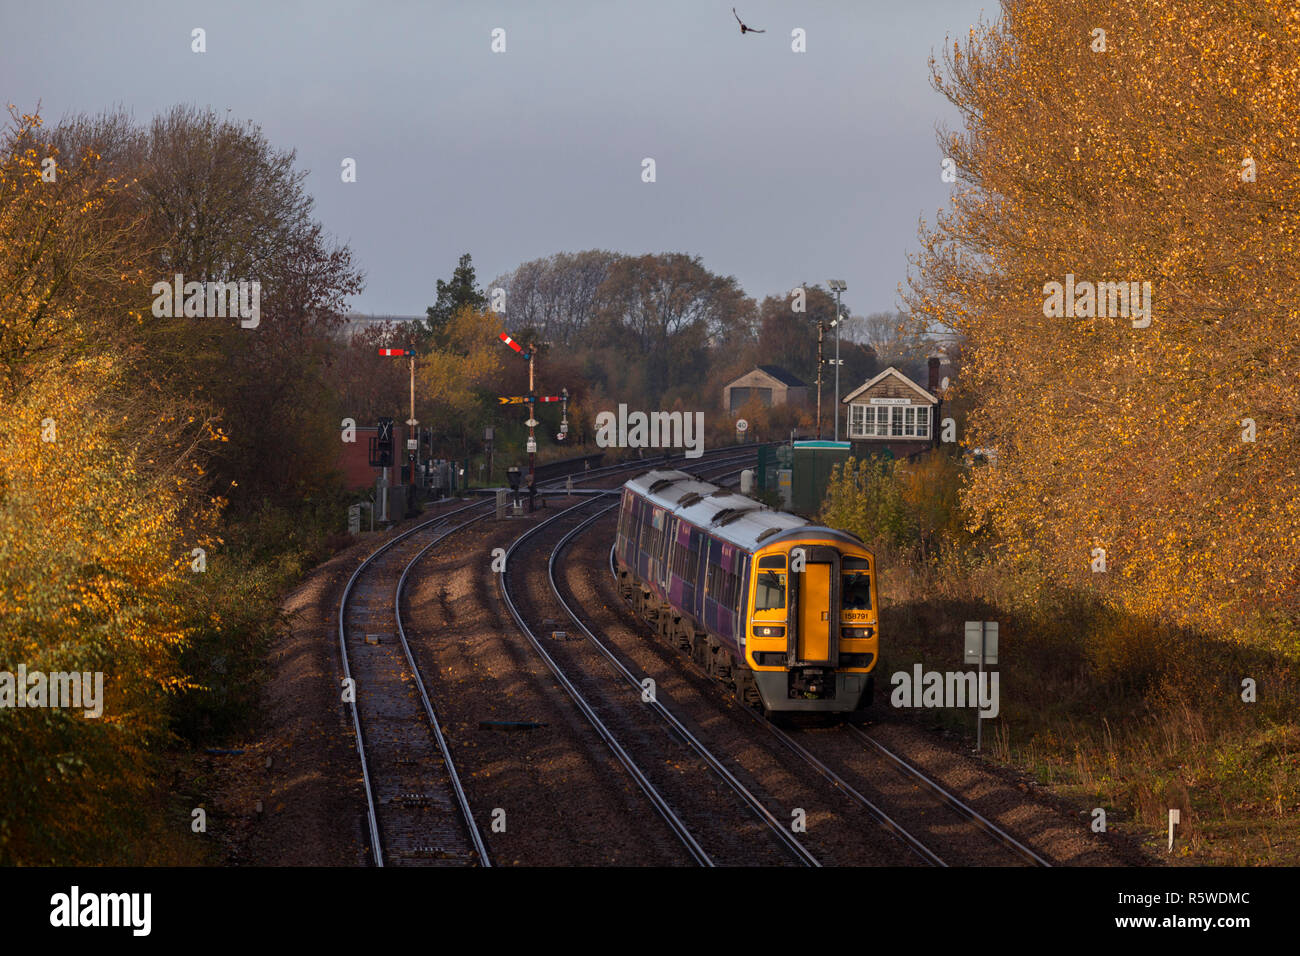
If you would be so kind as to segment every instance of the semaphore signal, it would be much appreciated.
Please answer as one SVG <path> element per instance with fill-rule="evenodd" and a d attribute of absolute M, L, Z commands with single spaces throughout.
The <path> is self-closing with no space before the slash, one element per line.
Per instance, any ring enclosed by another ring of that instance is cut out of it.
<path fill-rule="evenodd" d="M 503 332 L 499 334 L 499 339 L 518 353 L 527 360 L 531 360 L 532 356 L 531 351 L 525 352 L 521 346 L 511 338 L 508 334 Z"/>
<path fill-rule="evenodd" d="M 534 430 L 540 423 L 535 416 L 535 409 L 538 402 L 548 403 L 555 402 L 563 403 L 561 430 L 557 436 L 557 440 L 563 440 L 568 434 L 567 408 L 568 392 L 565 388 L 559 396 L 538 396 L 534 393 L 535 379 L 534 345 L 530 344 L 527 352 L 506 333 L 499 333 L 500 340 L 529 362 L 529 394 L 525 396 L 501 396 L 497 398 L 500 404 L 528 404 L 529 416 L 526 422 L 529 432 L 526 446 L 529 459 L 530 510 L 532 510 L 535 491 L 535 462 L 536 444 Z"/>

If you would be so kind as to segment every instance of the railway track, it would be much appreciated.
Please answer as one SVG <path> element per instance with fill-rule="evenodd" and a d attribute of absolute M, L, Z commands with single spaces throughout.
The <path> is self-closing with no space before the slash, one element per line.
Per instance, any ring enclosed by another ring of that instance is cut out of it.
<path fill-rule="evenodd" d="M 468 523 L 480 520 L 490 512 L 470 518 L 467 513 L 482 508 L 480 504 L 456 508 L 397 536 L 366 558 L 349 579 L 339 603 L 339 642 L 344 674 L 354 692 L 351 711 L 366 795 L 371 857 L 377 867 L 390 863 L 409 865 L 491 864 L 419 670 L 416 666 L 400 615 L 400 596 L 410 569 L 422 554 Z M 458 516 L 466 519 L 457 525 L 449 522 Z M 396 591 L 388 584 L 396 576 Z"/>
<path fill-rule="evenodd" d="M 887 811 L 878 800 L 871 799 L 849 780 L 855 774 L 838 771 L 789 733 L 771 723 L 746 707 L 744 712 L 807 767 L 862 810 L 912 854 L 927 865 L 942 867 L 949 865 L 948 859 L 899 819 L 901 813 Z M 887 773 L 903 775 L 913 787 L 918 786 L 933 798 L 951 818 L 958 820 L 968 836 L 976 831 L 1010 854 L 1000 861 L 1041 866 L 1051 865 L 1043 857 L 990 820 L 983 816 L 910 763 L 858 728 L 848 725 L 844 730 L 863 743 L 879 758 Z M 639 685 L 639 679 L 619 661 L 613 651 L 590 630 L 575 611 L 566 604 L 566 609 L 575 624 L 623 673 L 630 683 Z M 601 517 L 608 508 L 591 516 L 567 535 L 553 553 L 551 574 L 554 587 L 554 564 L 563 548 Z M 610 571 L 614 571 L 612 547 L 610 551 Z M 986 852 L 981 862 L 989 863 Z M 964 853 L 959 859 L 966 862 Z"/>
<path fill-rule="evenodd" d="M 880 758 L 873 762 L 889 773 L 899 773 L 908 784 L 917 785 L 966 829 L 977 831 L 1010 854 L 1008 861 L 1046 867 L 1051 865 L 1045 859 L 993 822 L 980 814 L 904 758 L 890 750 L 856 726 L 847 723 L 841 730 L 867 745 L 873 755 Z M 749 715 L 784 746 L 797 755 L 811 768 L 851 799 L 862 806 L 884 827 L 930 865 L 944 867 L 951 865 L 946 858 L 884 811 L 878 804 L 863 795 L 841 774 L 785 730 L 772 724 L 755 712 L 746 710 Z M 989 859 L 980 859 L 983 865 L 989 865 Z"/>
<path fill-rule="evenodd" d="M 354 680 L 358 696 L 351 709 L 366 794 L 373 861 L 378 865 L 491 865 L 400 615 L 403 589 L 418 560 L 457 531 L 492 514 L 492 502 L 484 501 L 443 512 L 387 541 L 355 570 L 340 601 L 340 648 L 345 678 Z M 594 498 L 571 507 L 532 527 L 509 547 L 506 567 L 520 546 L 576 519 L 550 550 L 545 573 L 552 598 L 625 687 L 629 696 L 612 709 L 553 645 L 550 649 L 509 587 L 505 572 L 497 577 L 505 605 L 522 633 L 694 863 L 735 862 L 736 841 L 718 837 L 715 826 L 701 819 L 699 807 L 679 809 L 692 801 L 656 779 L 641 755 L 651 737 L 641 719 L 650 714 L 663 727 L 655 753 L 663 755 L 666 741 L 686 751 L 742 804 L 785 856 L 779 862 L 818 866 L 821 862 L 682 720 L 657 698 L 641 703 L 642 682 L 591 629 L 563 595 L 556 574 L 557 562 L 568 545 L 616 506 Z M 1049 866 L 1045 859 L 858 727 L 842 729 L 889 770 L 930 795 L 953 818 L 1002 847 L 1020 863 Z M 948 861 L 851 782 L 854 774 L 837 770 L 792 735 L 745 710 L 798 760 L 863 811 L 920 860 L 937 867 Z M 571 476 L 580 483 L 665 464 L 652 460 L 613 465 Z M 750 456 L 667 464 L 694 470 L 728 468 Z M 538 487 L 557 486 L 562 479 L 551 479 Z"/>
<path fill-rule="evenodd" d="M 914 780 L 940 800 L 954 812 L 988 835 L 991 839 L 1001 844 L 1025 862 L 1033 866 L 1050 867 L 1050 862 L 993 822 L 982 815 L 904 758 L 889 749 L 859 727 L 849 725 L 845 728 L 849 734 L 859 739 L 886 760 L 892 763 L 899 772 Z"/>
<path fill-rule="evenodd" d="M 491 865 L 489 854 L 470 807 L 432 701 L 409 641 L 401 613 L 402 593 L 413 568 L 426 553 L 463 528 L 491 516 L 494 504 L 488 500 L 444 511 L 388 540 L 362 561 L 346 583 L 339 603 L 339 647 L 345 686 L 352 691 L 348 703 L 362 772 L 371 860 L 376 865 Z M 579 483 L 655 466 L 656 462 L 640 460 L 582 472 L 574 477 Z M 558 485 L 562 478 L 539 482 L 539 488 Z"/>
<path fill-rule="evenodd" d="M 747 809 L 790 861 L 814 867 L 821 863 L 736 775 L 654 695 L 644 696 L 645 687 L 589 629 L 565 599 L 555 576 L 557 559 L 571 539 L 615 506 L 584 501 L 531 530 L 515 542 L 512 551 L 545 529 L 573 517 L 581 519 L 553 545 L 545 570 L 553 599 L 613 670 L 616 686 L 627 685 L 622 694 L 612 692 L 608 682 L 566 659 L 570 655 L 552 652 L 537 633 L 502 575 L 502 596 L 518 626 L 599 735 L 604 740 L 671 832 L 678 838 L 694 862 L 706 866 L 727 863 L 754 862 L 757 849 L 750 840 L 738 846 L 734 831 L 717 826 L 718 808 L 714 802 L 704 806 L 683 791 L 683 783 L 645 769 L 670 762 L 673 750 L 685 749 L 722 783 L 739 802 L 737 809 Z M 670 797 L 662 791 L 665 783 L 674 791 Z M 718 853 L 705 848 L 705 842 L 717 848 Z M 595 511 L 584 519 L 583 511 Z"/>

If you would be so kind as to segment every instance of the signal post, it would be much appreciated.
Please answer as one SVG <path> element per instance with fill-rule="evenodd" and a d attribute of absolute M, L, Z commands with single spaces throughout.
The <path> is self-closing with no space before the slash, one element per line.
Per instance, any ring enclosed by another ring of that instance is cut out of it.
<path fill-rule="evenodd" d="M 502 396 L 497 399 L 501 405 L 520 404 L 527 403 L 529 417 L 525 423 L 528 427 L 527 451 L 529 460 L 529 473 L 528 478 L 530 511 L 535 509 L 535 462 L 536 450 L 535 429 L 539 422 L 535 416 L 537 402 L 563 402 L 563 421 L 559 438 L 563 439 L 567 434 L 568 427 L 567 416 L 567 388 L 558 396 L 537 396 L 535 389 L 535 364 L 536 346 L 531 344 L 526 351 L 505 332 L 499 334 L 499 339 L 529 362 L 529 390 L 527 396 Z"/>
<path fill-rule="evenodd" d="M 409 357 L 410 385 L 410 416 L 406 422 L 409 427 L 407 445 L 409 469 L 409 483 L 412 488 L 412 502 L 414 502 L 414 488 L 416 484 L 416 464 L 418 445 L 418 437 L 413 438 L 418 421 L 415 416 L 414 374 L 415 364 L 415 351 L 411 349 L 379 348 L 379 355 L 383 357 Z"/>

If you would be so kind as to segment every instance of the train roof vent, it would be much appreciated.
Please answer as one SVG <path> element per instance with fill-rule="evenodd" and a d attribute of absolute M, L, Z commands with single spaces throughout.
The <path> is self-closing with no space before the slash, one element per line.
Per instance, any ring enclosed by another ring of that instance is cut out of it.
<path fill-rule="evenodd" d="M 671 478 L 663 478 L 652 482 L 648 488 L 649 493 L 656 493 L 676 483 L 677 479 Z"/>
<path fill-rule="evenodd" d="M 772 527 L 764 530 L 756 536 L 756 542 L 760 542 L 779 532 L 781 529 L 777 527 Z"/>
<path fill-rule="evenodd" d="M 709 494 L 709 497 L 724 497 L 734 494 L 730 489 L 718 488 Z"/>
<path fill-rule="evenodd" d="M 677 502 L 679 506 L 689 507 L 697 503 L 702 500 L 701 495 L 696 492 L 687 492 Z"/>
<path fill-rule="evenodd" d="M 737 520 L 745 514 L 756 509 L 752 508 L 724 508 L 717 513 L 711 522 L 711 526 L 722 526 Z"/>

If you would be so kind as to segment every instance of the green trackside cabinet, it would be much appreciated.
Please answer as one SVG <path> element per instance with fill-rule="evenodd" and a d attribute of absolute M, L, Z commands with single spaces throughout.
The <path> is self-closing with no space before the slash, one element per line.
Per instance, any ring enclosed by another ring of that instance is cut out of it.
<path fill-rule="evenodd" d="M 819 512 L 829 481 L 832 468 L 847 461 L 850 455 L 850 442 L 841 442 L 813 440 L 793 443 L 792 466 L 793 470 L 792 507 L 796 513 L 811 516 Z"/>

